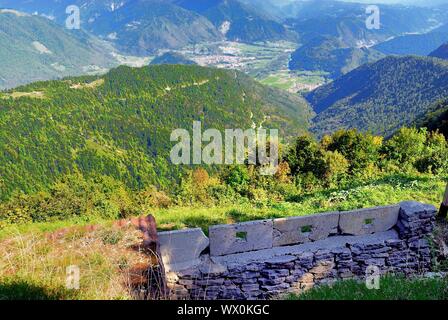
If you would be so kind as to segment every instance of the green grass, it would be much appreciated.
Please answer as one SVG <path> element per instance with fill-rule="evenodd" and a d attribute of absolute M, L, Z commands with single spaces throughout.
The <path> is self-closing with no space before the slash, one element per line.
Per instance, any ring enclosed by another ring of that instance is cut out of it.
<path fill-rule="evenodd" d="M 70 291 L 63 287 L 50 287 L 46 284 L 39 284 L 33 283 L 28 280 L 20 280 L 9 278 L 7 279 L 3 279 L 0 285 L 0 300 L 62 300 L 69 300 L 76 299 L 77 295 L 76 291 Z"/>
<path fill-rule="evenodd" d="M 374 289 L 368 289 L 365 283 L 360 281 L 352 280 L 341 281 L 337 282 L 331 286 L 327 285 L 314 288 L 300 295 L 291 295 L 286 298 L 290 300 L 448 300 L 448 278 L 442 279 L 407 279 L 399 277 L 386 276 L 380 280 L 380 287 L 378 290 Z"/>
<path fill-rule="evenodd" d="M 201 227 L 207 234 L 209 225 L 223 224 L 246 221 L 293 216 L 300 216 L 329 211 L 343 211 L 392 204 L 407 200 L 413 200 L 435 205 L 436 207 L 440 204 L 446 184 L 444 177 L 429 175 L 398 175 L 388 175 L 366 183 L 355 184 L 350 187 L 327 189 L 293 195 L 281 202 L 247 203 L 207 207 L 173 207 L 165 209 L 154 209 L 147 213 L 155 216 L 159 230 L 173 230 L 186 228 Z M 107 225 L 112 221 L 89 217 L 53 222 L 9 226 L 0 230 L 0 240 L 18 233 L 43 232 L 50 232 L 73 225 L 82 226 L 90 224 Z"/>
<path fill-rule="evenodd" d="M 313 72 L 309 71 L 293 71 L 283 70 L 281 71 L 274 71 L 268 74 L 262 74 L 262 77 L 258 77 L 258 78 L 262 84 L 274 87 L 279 89 L 286 90 L 302 90 L 308 88 L 313 88 L 320 85 L 326 83 L 326 73 L 317 71 Z"/>
<path fill-rule="evenodd" d="M 141 241 L 139 231 L 132 228 L 123 232 L 110 226 L 112 221 L 90 218 L 78 219 L 64 221 L 10 226 L 0 230 L 0 276 L 0 299 L 131 299 L 129 288 L 124 284 L 133 274 L 132 267 L 142 261 L 142 255 L 131 248 Z M 438 205 L 442 197 L 445 185 L 445 178 L 429 175 L 388 175 L 366 183 L 359 183 L 346 187 L 321 190 L 293 195 L 281 202 L 252 203 L 229 205 L 218 207 L 176 207 L 165 209 L 154 209 L 148 212 L 155 215 L 159 230 L 170 230 L 191 227 L 200 227 L 207 233 L 209 225 L 269 218 L 304 215 L 327 211 L 344 210 L 396 203 L 405 200 L 414 200 Z M 332 287 L 324 286 L 313 289 L 299 296 L 287 296 L 291 299 L 448 299 L 448 280 L 409 280 L 401 278 L 385 277 L 381 282 L 381 290 L 368 290 L 364 284 L 352 280 L 337 283 Z M 68 291 L 64 289 L 65 269 L 69 265 L 79 265 L 82 271 L 81 291 Z M 98 229 L 87 229 L 81 227 L 90 224 L 101 225 Z M 59 231 L 51 235 L 57 238 L 46 235 L 57 230 Z M 239 237 L 244 240 L 245 235 L 240 233 Z M 301 232 L 308 232 L 309 228 L 304 228 Z"/>

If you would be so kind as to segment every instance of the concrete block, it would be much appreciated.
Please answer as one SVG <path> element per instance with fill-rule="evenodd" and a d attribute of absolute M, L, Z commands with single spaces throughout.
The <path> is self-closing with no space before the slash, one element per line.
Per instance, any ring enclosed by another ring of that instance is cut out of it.
<path fill-rule="evenodd" d="M 328 213 L 316 214 L 308 216 L 295 217 L 276 219 L 273 221 L 274 235 L 274 247 L 288 245 L 297 244 L 320 240 L 327 238 L 332 233 L 337 232 L 339 217 L 339 212 L 332 212 Z"/>
<path fill-rule="evenodd" d="M 391 206 L 387 206 L 363 209 L 351 211 L 343 212 L 340 213 L 339 227 L 342 234 L 355 235 L 363 235 L 387 231 L 394 227 L 397 222 L 400 209 L 400 205 L 393 205 Z"/>
<path fill-rule="evenodd" d="M 172 271 L 174 272 L 191 268 L 198 265 L 201 262 L 199 258 L 201 253 L 209 246 L 209 240 L 200 228 L 193 229 L 190 229 L 174 231 L 162 232 L 158 233 L 161 249 L 162 258 L 167 272 Z"/>
<path fill-rule="evenodd" d="M 421 219 L 425 219 L 434 217 L 437 213 L 437 209 L 433 205 L 425 204 L 413 201 L 404 201 L 400 203 L 400 218 L 406 221 L 410 222 L 415 221 Z"/>
<path fill-rule="evenodd" d="M 273 224 L 272 220 L 262 220 L 256 221 L 226 225 L 218 225 L 209 227 L 210 247 L 210 256 L 221 256 L 236 253 L 272 248 L 273 244 Z"/>

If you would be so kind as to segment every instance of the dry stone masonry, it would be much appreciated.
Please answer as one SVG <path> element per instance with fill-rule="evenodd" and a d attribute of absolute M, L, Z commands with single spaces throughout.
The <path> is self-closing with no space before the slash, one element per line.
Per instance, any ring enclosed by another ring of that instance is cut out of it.
<path fill-rule="evenodd" d="M 434 206 L 409 201 L 392 206 L 380 207 L 344 212 L 333 212 L 300 217 L 256 221 L 227 225 L 211 226 L 208 239 L 200 229 L 192 229 L 159 233 L 163 261 L 168 272 L 167 277 L 172 299 L 264 299 L 288 293 L 299 293 L 316 285 L 334 282 L 339 279 L 356 278 L 365 278 L 367 266 L 377 266 L 381 273 L 399 273 L 408 275 L 426 272 L 431 269 L 431 256 L 429 240 L 433 229 L 436 211 Z"/>

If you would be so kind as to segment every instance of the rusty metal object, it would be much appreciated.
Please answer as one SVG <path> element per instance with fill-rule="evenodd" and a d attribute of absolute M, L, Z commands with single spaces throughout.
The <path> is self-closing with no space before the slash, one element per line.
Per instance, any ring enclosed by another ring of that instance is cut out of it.
<path fill-rule="evenodd" d="M 165 271 L 164 265 L 161 257 L 160 244 L 157 232 L 156 219 L 151 215 L 139 218 L 138 225 L 143 234 L 143 248 L 150 258 L 151 263 L 148 269 L 147 280 L 148 295 L 147 298 L 152 300 L 159 299 L 166 299 L 168 296 L 168 292 Z"/>
<path fill-rule="evenodd" d="M 447 216 L 448 210 L 448 184 L 447 184 L 445 192 L 442 203 L 441 204 L 437 217 L 440 220 L 445 220 Z"/>

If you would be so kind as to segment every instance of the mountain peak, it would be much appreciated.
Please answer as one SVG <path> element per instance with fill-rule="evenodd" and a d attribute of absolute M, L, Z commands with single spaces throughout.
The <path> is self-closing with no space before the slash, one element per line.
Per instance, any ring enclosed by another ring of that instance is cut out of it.
<path fill-rule="evenodd" d="M 447 42 L 431 53 L 429 56 L 442 59 L 447 59 L 448 61 L 448 42 Z"/>

